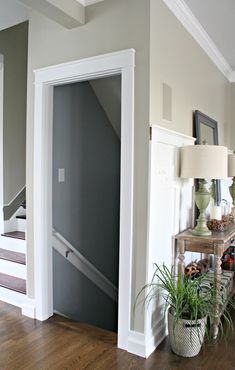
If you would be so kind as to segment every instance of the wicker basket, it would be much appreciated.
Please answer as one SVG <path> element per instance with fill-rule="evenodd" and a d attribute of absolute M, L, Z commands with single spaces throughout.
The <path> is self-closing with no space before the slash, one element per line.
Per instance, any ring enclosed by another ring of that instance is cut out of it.
<path fill-rule="evenodd" d="M 204 338 L 206 330 L 207 317 L 205 317 L 196 321 L 192 321 L 183 319 L 179 319 L 174 329 L 173 326 L 174 322 L 174 318 L 169 309 L 168 314 L 168 327 L 169 335 L 172 351 L 176 354 L 185 357 L 193 357 L 197 355 L 200 351 Z"/>

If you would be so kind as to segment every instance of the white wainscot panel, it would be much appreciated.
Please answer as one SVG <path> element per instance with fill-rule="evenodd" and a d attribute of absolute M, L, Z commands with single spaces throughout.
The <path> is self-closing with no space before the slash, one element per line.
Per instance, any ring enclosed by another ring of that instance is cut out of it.
<path fill-rule="evenodd" d="M 184 230 L 192 225 L 192 199 L 193 181 L 188 179 L 181 179 L 179 176 L 179 155 L 180 147 L 194 144 L 194 138 L 183 135 L 163 128 L 159 126 L 152 126 L 152 140 L 150 143 L 150 174 L 149 221 L 147 275 L 147 283 L 151 280 L 154 263 L 162 264 L 164 263 L 171 269 L 175 258 L 173 236 L 179 232 Z M 146 315 L 146 333 L 148 340 L 147 342 L 152 343 L 152 347 L 149 351 L 155 348 L 153 344 L 158 345 L 164 338 L 167 333 L 161 298 L 148 308 Z M 191 254 L 188 259 L 191 259 Z"/>

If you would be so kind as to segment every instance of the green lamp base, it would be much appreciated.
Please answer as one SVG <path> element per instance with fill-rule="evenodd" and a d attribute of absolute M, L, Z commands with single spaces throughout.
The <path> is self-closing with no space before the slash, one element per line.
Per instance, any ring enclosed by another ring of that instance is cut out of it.
<path fill-rule="evenodd" d="M 231 186 L 229 188 L 230 194 L 232 198 L 233 202 L 233 205 L 235 205 L 235 177 L 233 177 L 233 182 Z"/>
<path fill-rule="evenodd" d="M 199 225 L 197 222 L 197 226 L 192 230 L 192 234 L 194 235 L 203 236 L 210 236 L 212 234 L 211 229 L 210 231 L 206 225 L 206 229 L 204 226 L 205 225 Z"/>
<path fill-rule="evenodd" d="M 199 188 L 197 192 L 195 194 L 195 201 L 200 213 L 198 218 L 196 227 L 192 230 L 192 234 L 194 235 L 203 236 L 209 236 L 213 233 L 208 229 L 207 224 L 207 220 L 205 214 L 206 208 L 208 207 L 210 200 L 210 193 L 207 189 L 205 185 L 206 185 L 206 181 L 204 180 L 200 180 L 199 183 Z"/>

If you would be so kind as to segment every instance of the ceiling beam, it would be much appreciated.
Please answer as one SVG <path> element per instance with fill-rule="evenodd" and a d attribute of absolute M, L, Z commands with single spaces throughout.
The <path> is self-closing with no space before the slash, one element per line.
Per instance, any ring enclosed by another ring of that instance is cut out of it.
<path fill-rule="evenodd" d="M 41 13 L 51 19 L 55 21 L 65 27 L 71 29 L 85 24 L 85 10 L 84 6 L 75 0 L 19 0 L 24 4 L 29 7 Z"/>

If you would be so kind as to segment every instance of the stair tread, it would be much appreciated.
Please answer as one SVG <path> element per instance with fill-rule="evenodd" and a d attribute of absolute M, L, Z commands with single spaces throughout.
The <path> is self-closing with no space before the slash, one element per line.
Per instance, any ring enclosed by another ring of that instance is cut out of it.
<path fill-rule="evenodd" d="M 23 294 L 26 294 L 26 280 L 12 276 L 6 274 L 0 273 L 0 286 Z"/>
<path fill-rule="evenodd" d="M 21 219 L 26 220 L 26 215 L 20 215 L 15 217 L 18 219 Z"/>
<path fill-rule="evenodd" d="M 1 234 L 2 236 L 7 237 L 18 239 L 25 240 L 25 232 L 18 231 L 14 231 L 12 232 L 8 232 Z"/>
<path fill-rule="evenodd" d="M 17 263 L 25 265 L 26 263 L 26 261 L 25 254 L 23 253 L 13 251 L 1 248 L 0 249 L 0 259 L 1 259 Z"/>

